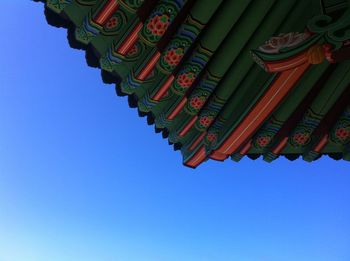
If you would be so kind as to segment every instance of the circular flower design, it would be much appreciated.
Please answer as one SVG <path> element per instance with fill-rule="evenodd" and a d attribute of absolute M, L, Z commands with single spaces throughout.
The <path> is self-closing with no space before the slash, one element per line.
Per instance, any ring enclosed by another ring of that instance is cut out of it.
<path fill-rule="evenodd" d="M 214 133 L 211 132 L 207 134 L 207 137 L 206 137 L 209 142 L 213 142 L 216 141 L 217 137 L 218 136 Z"/>
<path fill-rule="evenodd" d="M 118 20 L 117 17 L 111 17 L 107 22 L 105 26 L 107 29 L 111 29 L 115 28 L 118 24 Z"/>
<path fill-rule="evenodd" d="M 341 140 L 345 140 L 349 138 L 350 136 L 350 132 L 349 128 L 341 127 L 339 128 L 337 128 L 335 132 L 335 133 L 338 139 L 339 138 Z"/>
<path fill-rule="evenodd" d="M 299 133 L 301 132 L 294 134 L 293 137 L 293 141 L 299 145 L 305 145 L 309 139 L 309 134 L 305 133 Z"/>
<path fill-rule="evenodd" d="M 199 120 L 199 123 L 205 128 L 206 128 L 210 125 L 213 120 L 213 117 L 207 116 L 201 116 Z"/>
<path fill-rule="evenodd" d="M 183 74 L 182 74 L 177 77 L 177 82 L 181 87 L 186 88 L 190 87 L 193 83 L 195 79 L 195 74 L 192 72 L 188 72 Z"/>
<path fill-rule="evenodd" d="M 266 147 L 270 142 L 271 138 L 267 136 L 258 136 L 256 140 L 257 144 L 261 147 Z"/>
<path fill-rule="evenodd" d="M 168 15 L 164 14 L 160 15 L 156 15 L 150 19 L 147 25 L 147 28 L 153 35 L 161 37 L 165 32 L 170 23 L 170 18 Z"/>
<path fill-rule="evenodd" d="M 176 66 L 181 60 L 184 54 L 184 52 L 183 48 L 178 48 L 174 49 L 171 49 L 167 51 L 164 57 L 164 61 L 169 65 L 172 66 Z"/>
<path fill-rule="evenodd" d="M 196 96 L 198 97 L 192 97 L 190 100 L 190 106 L 197 110 L 202 109 L 200 108 L 204 105 L 205 99 L 204 97 L 200 97 Z"/>

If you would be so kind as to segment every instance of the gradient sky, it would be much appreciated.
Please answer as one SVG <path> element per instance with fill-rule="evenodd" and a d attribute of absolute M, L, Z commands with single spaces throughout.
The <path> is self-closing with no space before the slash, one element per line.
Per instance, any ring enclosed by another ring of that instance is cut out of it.
<path fill-rule="evenodd" d="M 49 26 L 45 21 L 42 4 L 23 0 L 2 0 L 1 28 L 0 99 L 0 261 L 350 261 L 350 162 L 334 161 L 326 157 L 312 164 L 301 161 L 290 162 L 282 158 L 270 164 L 257 160 L 244 159 L 238 164 L 228 160 L 224 163 L 210 161 L 193 170 L 182 166 L 180 153 L 174 151 L 159 134 L 155 134 L 153 126 L 147 126 L 145 118 L 139 118 L 136 110 L 128 107 L 126 98 L 115 96 L 114 86 L 102 84 L 99 70 L 87 67 L 83 52 L 71 49 L 67 42 L 65 30 Z"/>

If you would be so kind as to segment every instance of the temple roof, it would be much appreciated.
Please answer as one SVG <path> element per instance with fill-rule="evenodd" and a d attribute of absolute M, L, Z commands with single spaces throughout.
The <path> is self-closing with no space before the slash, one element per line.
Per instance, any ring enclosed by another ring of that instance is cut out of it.
<path fill-rule="evenodd" d="M 245 156 L 255 159 L 261 156 L 269 163 L 282 155 L 291 160 L 301 157 L 307 161 L 313 161 L 326 154 L 333 158 L 350 160 L 350 0 L 312 0 L 308 1 L 294 0 L 283 1 L 271 0 L 154 0 L 46 0 L 45 13 L 48 23 L 54 26 L 67 28 L 69 44 L 74 48 L 85 50 L 88 65 L 101 68 L 103 82 L 115 84 L 117 95 L 128 96 L 130 107 L 137 107 L 140 116 L 146 116 L 148 122 L 182 153 L 184 165 L 194 168 L 209 158 L 222 161 L 230 157 L 237 162 Z"/>

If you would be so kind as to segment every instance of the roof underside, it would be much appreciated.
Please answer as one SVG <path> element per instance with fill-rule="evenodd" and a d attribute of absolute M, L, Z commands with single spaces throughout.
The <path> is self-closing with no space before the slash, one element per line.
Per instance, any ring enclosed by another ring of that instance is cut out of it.
<path fill-rule="evenodd" d="M 156 132 L 161 132 L 177 150 L 181 150 L 185 165 L 195 167 L 209 158 L 224 161 L 228 156 L 237 162 L 246 155 L 254 160 L 261 156 L 269 162 L 283 155 L 292 160 L 302 156 L 304 160 L 313 161 L 326 154 L 335 159 L 350 159 L 350 0 L 314 0 L 310 1 L 292 0 L 284 1 L 270 0 L 102 0 L 46 0 L 45 13 L 49 24 L 68 29 L 68 39 L 71 47 L 85 50 L 88 65 L 101 68 L 103 81 L 115 85 L 118 96 L 128 95 L 130 107 L 137 107 L 140 116 L 147 116 L 148 123 L 155 125 Z"/>

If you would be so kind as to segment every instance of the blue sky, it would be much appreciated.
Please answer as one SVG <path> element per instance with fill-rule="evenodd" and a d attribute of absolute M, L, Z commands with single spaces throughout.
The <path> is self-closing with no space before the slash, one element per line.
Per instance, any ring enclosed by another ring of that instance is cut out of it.
<path fill-rule="evenodd" d="M 239 163 L 210 161 L 193 170 L 182 166 L 180 153 L 176 152 L 147 124 L 145 118 L 138 118 L 136 110 L 128 107 L 126 98 L 115 96 L 114 86 L 102 84 L 99 70 L 87 67 L 83 52 L 71 49 L 67 42 L 65 30 L 51 27 L 45 21 L 42 4 L 29 1 L 2 0 L 3 11 L 1 16 L 0 109 L 0 261 L 226 261 L 350 261 L 350 162 L 337 162 L 325 157 L 311 165 L 299 160 L 292 163 L 282 158 L 269 165 L 261 160 L 252 161 L 246 158 Z"/>

